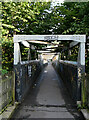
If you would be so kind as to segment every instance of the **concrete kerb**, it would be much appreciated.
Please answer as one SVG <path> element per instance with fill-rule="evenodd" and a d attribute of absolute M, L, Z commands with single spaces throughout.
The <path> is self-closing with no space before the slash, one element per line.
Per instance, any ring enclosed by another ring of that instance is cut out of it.
<path fill-rule="evenodd" d="M 85 120 L 89 120 L 89 111 L 86 109 L 81 109 L 81 113 L 82 113 L 85 119 Z"/>
<path fill-rule="evenodd" d="M 9 120 L 11 118 L 15 111 L 18 107 L 20 103 L 16 102 L 15 103 L 14 105 L 9 105 L 5 110 L 0 116 L 1 120 L 6 119 L 4 120 Z"/>
<path fill-rule="evenodd" d="M 21 102 L 14 102 L 16 103 L 12 106 L 11 104 L 3 113 L 2 115 L 4 119 L 5 118 L 5 120 L 10 120 L 15 112 L 17 110 L 15 109 L 19 109 L 18 108 L 23 101 L 25 97 L 25 95 Z M 44 67 L 48 64 L 44 64 L 44 66 L 42 67 Z M 31 88 L 30 87 L 30 89 L 31 89 Z M 4 116 L 5 116 L 6 117 L 4 117 Z"/>

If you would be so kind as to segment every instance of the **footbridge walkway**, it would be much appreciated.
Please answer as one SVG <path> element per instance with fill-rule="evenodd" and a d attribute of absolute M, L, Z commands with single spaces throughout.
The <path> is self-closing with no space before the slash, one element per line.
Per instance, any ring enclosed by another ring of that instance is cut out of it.
<path fill-rule="evenodd" d="M 19 104 L 17 108 L 13 114 L 12 114 L 11 118 L 19 118 L 23 119 L 36 118 L 56 118 L 72 120 L 82 120 L 84 119 L 82 115 L 78 110 L 77 108 L 81 106 L 86 104 L 85 89 L 85 83 L 84 79 L 85 69 L 85 48 L 86 36 L 84 35 L 15 35 L 14 38 L 14 78 L 15 78 L 13 83 L 14 85 L 14 95 L 13 99 L 14 103 L 18 102 Z M 65 41 L 63 42 L 69 41 L 69 48 L 73 49 L 72 48 L 77 45 L 79 49 L 78 56 L 78 58 L 76 62 L 71 61 L 67 61 L 61 60 L 62 51 L 57 52 L 53 51 L 54 48 L 58 48 L 62 46 L 60 46 L 60 41 Z M 30 51 L 30 45 L 31 43 L 42 44 L 50 45 L 47 48 L 47 46 L 43 48 L 40 50 L 38 49 L 39 54 L 38 58 L 35 59 L 37 60 L 31 60 Z M 25 47 L 29 48 L 28 55 L 28 60 L 26 61 L 22 61 L 21 59 L 21 55 L 20 46 L 22 43 Z M 43 53 L 46 54 L 47 58 L 43 57 Z M 49 53 L 50 57 L 47 56 Z M 57 56 L 56 58 L 54 57 Z"/>

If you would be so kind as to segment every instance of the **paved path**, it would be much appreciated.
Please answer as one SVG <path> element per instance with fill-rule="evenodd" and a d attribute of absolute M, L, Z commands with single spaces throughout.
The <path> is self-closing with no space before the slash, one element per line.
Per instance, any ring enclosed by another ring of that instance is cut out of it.
<path fill-rule="evenodd" d="M 55 71 L 51 64 L 49 64 L 42 72 L 39 78 L 34 85 L 32 89 L 31 89 L 23 102 L 16 111 L 14 115 L 13 114 L 13 118 L 19 118 L 23 119 L 34 118 L 60 118 L 59 120 L 63 119 L 61 120 L 84 120 L 82 115 L 77 111 L 76 107 L 71 100 L 69 94 L 67 92 L 65 87 L 64 87 L 62 82 L 60 78 Z"/>

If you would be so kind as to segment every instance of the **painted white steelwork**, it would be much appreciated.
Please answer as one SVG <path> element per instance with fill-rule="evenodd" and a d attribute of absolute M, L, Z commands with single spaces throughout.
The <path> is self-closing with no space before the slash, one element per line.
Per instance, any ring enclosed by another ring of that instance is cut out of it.
<path fill-rule="evenodd" d="M 42 53 L 49 53 L 53 51 L 48 50 L 44 51 L 40 50 L 37 50 L 37 52 Z"/>
<path fill-rule="evenodd" d="M 45 42 L 50 41 L 56 40 L 59 41 L 65 40 L 63 41 L 74 41 L 72 42 L 71 42 L 70 47 L 72 47 L 78 44 L 79 43 L 80 44 L 79 55 L 78 59 L 80 64 L 83 65 L 85 65 L 85 49 L 86 35 L 14 35 L 13 41 L 14 39 L 14 65 L 17 65 L 21 60 L 20 49 L 19 42 L 23 42 L 21 43 L 23 44 L 28 47 L 29 47 L 29 46 L 28 42 L 34 40 L 32 41 L 36 40 L 41 41 L 47 41 Z"/>
<path fill-rule="evenodd" d="M 85 36 L 87 35 L 14 35 L 14 42 L 20 42 L 26 40 L 28 41 L 33 40 L 41 40 L 45 41 L 49 40 L 47 41 L 54 40 L 60 40 L 58 41 L 63 40 L 71 40 L 79 42 L 86 42 Z"/>
<path fill-rule="evenodd" d="M 80 57 L 79 61 L 81 65 L 85 65 L 85 43 L 83 42 L 81 43 L 80 44 Z"/>
<path fill-rule="evenodd" d="M 19 43 L 14 43 L 14 65 L 18 64 L 21 60 L 20 50 L 20 46 Z"/>

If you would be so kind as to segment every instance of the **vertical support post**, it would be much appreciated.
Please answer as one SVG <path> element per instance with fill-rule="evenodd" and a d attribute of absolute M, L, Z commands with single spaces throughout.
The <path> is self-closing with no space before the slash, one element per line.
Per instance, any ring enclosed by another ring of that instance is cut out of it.
<path fill-rule="evenodd" d="M 19 43 L 14 43 L 14 65 L 17 65 L 21 60 L 20 50 L 20 46 Z"/>
<path fill-rule="evenodd" d="M 61 53 L 59 51 L 59 55 L 58 60 L 61 60 Z"/>
<path fill-rule="evenodd" d="M 63 53 L 61 51 L 61 61 L 63 58 Z"/>
<path fill-rule="evenodd" d="M 28 54 L 28 60 L 30 60 L 30 49 L 29 47 Z"/>
<path fill-rule="evenodd" d="M 35 52 L 35 61 L 37 59 L 36 56 L 36 49 Z"/>
<path fill-rule="evenodd" d="M 80 65 L 78 66 L 78 81 L 80 81 L 81 84 L 81 102 L 82 102 L 82 106 L 84 107 L 86 103 L 86 80 L 85 80 L 85 42 L 82 42 L 80 43 L 79 53 L 78 53 L 78 61 Z M 79 83 L 79 82 L 78 83 Z M 79 88 L 79 87 L 78 87 Z"/>
<path fill-rule="evenodd" d="M 31 47 L 32 45 L 30 43 L 30 61 L 32 58 L 32 51 Z"/>
<path fill-rule="evenodd" d="M 80 64 L 84 66 L 85 66 L 85 42 L 81 42 L 80 45 Z"/>
<path fill-rule="evenodd" d="M 40 54 L 40 59 L 42 62 L 42 54 Z"/>
<path fill-rule="evenodd" d="M 80 62 L 82 71 L 81 72 L 81 96 L 82 102 L 82 106 L 85 107 L 86 103 L 86 85 L 85 72 L 85 43 L 80 43 Z"/>
<path fill-rule="evenodd" d="M 68 53 L 68 59 L 71 55 L 71 50 L 69 48 Z"/>

